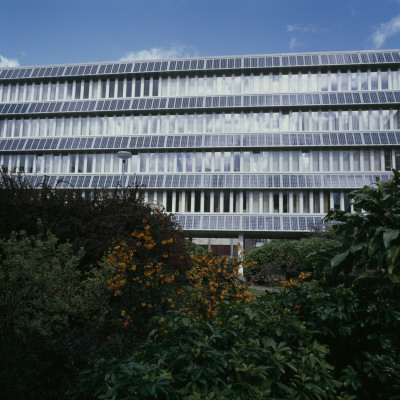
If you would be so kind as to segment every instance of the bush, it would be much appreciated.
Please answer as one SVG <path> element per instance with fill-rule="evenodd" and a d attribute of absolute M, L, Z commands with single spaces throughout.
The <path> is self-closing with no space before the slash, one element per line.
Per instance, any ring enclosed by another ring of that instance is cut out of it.
<path fill-rule="evenodd" d="M 248 291 L 247 286 L 239 277 L 239 268 L 241 265 L 245 271 L 249 265 L 241 259 L 234 261 L 232 265 L 228 266 L 228 259 L 224 259 L 209 252 L 204 251 L 201 257 L 192 256 L 193 266 L 186 274 L 187 280 L 187 284 L 182 292 L 184 302 L 181 308 L 191 314 L 196 315 L 201 318 L 208 318 L 215 317 L 218 313 L 221 304 L 227 301 L 235 301 L 241 303 L 249 303 L 253 298 L 252 294 Z"/>
<path fill-rule="evenodd" d="M 175 267 L 174 258 L 176 254 L 174 247 L 174 239 L 170 232 L 160 231 L 157 226 L 148 224 L 148 220 L 144 220 L 145 225 L 142 230 L 137 230 L 132 233 L 132 237 L 136 240 L 133 246 L 129 246 L 123 241 L 116 242 L 106 259 L 113 276 L 108 280 L 113 297 L 109 317 L 115 321 L 119 321 L 121 326 L 145 330 L 148 321 L 155 315 L 163 315 L 167 311 L 173 309 L 182 309 L 201 318 L 209 318 L 216 315 L 221 302 L 228 300 L 248 302 L 252 297 L 245 284 L 238 279 L 239 264 L 235 264 L 232 268 L 228 268 L 228 260 L 203 251 L 202 256 L 198 257 L 191 255 L 191 261 L 186 272 L 178 271 Z"/>
<path fill-rule="evenodd" d="M 254 265 L 247 268 L 244 274 L 247 279 L 256 283 L 267 284 L 276 284 L 285 276 L 288 271 L 308 271 L 313 272 L 319 277 L 323 276 L 324 270 L 330 259 L 337 251 L 342 243 L 335 239 L 321 238 L 305 238 L 298 240 L 274 240 L 246 253 L 246 260 L 255 261 Z"/>
<path fill-rule="evenodd" d="M 373 270 L 390 277 L 393 282 L 400 282 L 399 262 L 400 258 L 400 172 L 393 169 L 394 177 L 385 182 L 377 178 L 375 187 L 365 186 L 361 189 L 352 192 L 348 195 L 356 211 L 352 213 L 339 210 L 330 210 L 325 219 L 326 221 L 341 222 L 333 227 L 337 234 L 343 237 L 345 251 L 333 258 L 331 264 L 336 273 L 342 271 L 347 275 L 353 271 L 362 272 L 366 270 Z"/>
<path fill-rule="evenodd" d="M 309 329 L 317 332 L 317 340 L 327 345 L 330 350 L 328 361 L 335 366 L 336 378 L 342 380 L 345 385 L 347 393 L 363 399 L 397 399 L 400 395 L 400 342 L 398 334 L 400 326 L 400 289 L 398 285 L 393 285 L 389 279 L 381 279 L 373 277 L 365 277 L 355 280 L 351 288 L 346 288 L 342 285 L 334 287 L 327 287 L 315 281 L 311 282 L 298 282 L 292 285 L 286 285 L 286 289 L 280 294 L 275 299 L 303 321 Z"/>
<path fill-rule="evenodd" d="M 69 392 L 70 399 L 152 399 L 156 398 L 173 400 L 188 399 L 274 399 L 278 398 L 293 399 L 335 399 L 336 390 L 339 383 L 332 378 L 332 368 L 325 360 L 327 348 L 317 343 L 300 322 L 286 310 L 261 301 L 245 305 L 227 304 L 221 308 L 217 317 L 210 320 L 201 320 L 181 312 L 171 312 L 153 321 L 156 326 L 149 336 L 148 340 L 139 347 L 130 358 L 120 361 L 114 360 L 93 362 L 90 368 L 83 372 L 80 379 Z"/>
<path fill-rule="evenodd" d="M 108 306 L 107 270 L 100 271 L 92 269 L 87 275 L 83 275 L 78 268 L 83 252 L 74 253 L 72 246 L 68 243 L 59 244 L 57 238 L 50 232 L 45 235 L 27 236 L 25 232 L 17 234 L 13 232 L 8 240 L 0 239 L 0 331 L 3 335 L 32 334 L 49 337 L 73 326 L 80 326 L 94 321 L 99 322 Z"/>

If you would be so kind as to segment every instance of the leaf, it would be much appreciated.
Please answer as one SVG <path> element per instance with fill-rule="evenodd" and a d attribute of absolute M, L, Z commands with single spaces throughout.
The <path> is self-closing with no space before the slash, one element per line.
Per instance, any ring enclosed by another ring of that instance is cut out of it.
<path fill-rule="evenodd" d="M 388 248 L 392 240 L 396 239 L 399 235 L 400 234 L 400 230 L 395 230 L 389 229 L 391 230 L 386 230 L 383 234 L 383 238 L 385 249 L 389 249 Z"/>
<path fill-rule="evenodd" d="M 393 271 L 395 264 L 395 262 L 400 253 L 400 246 L 393 246 L 387 250 L 385 254 L 385 259 L 388 266 L 388 272 L 390 276 L 393 272 Z"/>
<path fill-rule="evenodd" d="M 350 252 L 353 254 L 361 250 L 362 250 L 365 245 L 364 241 L 363 243 L 361 243 L 354 245 L 350 247 Z"/>
<path fill-rule="evenodd" d="M 343 253 L 337 255 L 332 258 L 331 262 L 331 266 L 334 267 L 338 266 L 340 264 L 346 259 L 350 252 L 350 249 L 349 249 Z"/>

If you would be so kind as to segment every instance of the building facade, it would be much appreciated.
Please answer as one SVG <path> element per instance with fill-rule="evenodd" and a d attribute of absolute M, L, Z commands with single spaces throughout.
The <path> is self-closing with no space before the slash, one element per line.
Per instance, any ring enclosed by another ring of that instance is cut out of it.
<path fill-rule="evenodd" d="M 126 163 L 124 185 L 142 184 L 146 201 L 164 206 L 167 212 L 174 213 L 180 224 L 188 233 L 196 237 L 213 238 L 273 237 L 301 235 L 315 228 L 329 208 L 349 208 L 346 192 L 373 183 L 377 176 L 388 180 L 392 167 L 400 168 L 400 50 L 372 51 L 244 56 L 5 68 L 0 69 L 0 164 L 11 170 L 21 170 L 33 175 L 38 185 L 46 174 L 52 184 L 61 178 L 63 187 L 78 188 L 84 191 L 96 188 L 113 188 L 121 184 L 122 162 L 116 154 L 120 150 L 130 151 L 132 156 Z M 198 243 L 211 243 L 217 252 L 232 253 L 232 242 L 199 240 Z"/>

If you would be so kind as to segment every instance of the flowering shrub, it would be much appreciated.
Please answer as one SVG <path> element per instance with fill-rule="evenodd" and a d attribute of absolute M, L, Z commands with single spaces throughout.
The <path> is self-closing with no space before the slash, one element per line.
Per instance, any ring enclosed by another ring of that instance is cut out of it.
<path fill-rule="evenodd" d="M 113 317 L 121 321 L 124 327 L 129 327 L 147 321 L 153 315 L 163 313 L 170 309 L 174 308 L 177 297 L 181 294 L 184 274 L 179 271 L 176 264 L 176 259 L 182 261 L 186 257 L 184 253 L 179 255 L 176 246 L 177 238 L 180 239 L 180 234 L 178 230 L 170 232 L 159 230 L 155 220 L 142 219 L 142 226 L 137 228 L 131 235 L 133 244 L 129 245 L 125 240 L 115 241 L 105 260 L 112 268 L 112 276 L 108 281 L 113 297 L 110 312 Z M 161 214 L 158 218 L 164 218 Z"/>
<path fill-rule="evenodd" d="M 300 285 L 310 277 L 311 277 L 312 273 L 308 272 L 308 273 L 301 272 L 298 278 L 292 278 L 289 280 L 281 281 L 282 284 L 285 289 L 289 289 L 292 287 L 300 284 Z"/>
<path fill-rule="evenodd" d="M 149 320 L 151 316 L 164 314 L 168 309 L 181 309 L 200 318 L 211 318 L 217 315 L 220 304 L 225 301 L 236 301 L 248 303 L 253 297 L 244 283 L 239 278 L 239 266 L 247 267 L 247 263 L 240 259 L 234 262 L 232 266 L 228 266 L 228 260 L 204 251 L 201 257 L 193 255 L 185 273 L 177 270 L 170 258 L 176 257 L 174 250 L 174 238 L 167 234 L 162 234 L 144 218 L 142 228 L 134 231 L 131 236 L 135 239 L 133 246 L 129 246 L 125 241 L 117 241 L 105 260 L 112 266 L 112 278 L 108 280 L 114 301 L 110 310 L 112 317 L 121 321 L 124 327 L 131 327 Z"/>
<path fill-rule="evenodd" d="M 198 257 L 191 255 L 193 262 L 192 268 L 187 272 L 187 276 L 189 287 L 186 288 L 186 305 L 182 307 L 190 313 L 193 313 L 201 318 L 204 317 L 208 318 L 217 316 L 219 305 L 226 300 L 247 303 L 254 297 L 248 290 L 244 282 L 239 279 L 239 268 L 241 264 L 245 270 L 247 267 L 248 263 L 240 263 L 240 261 L 233 261 L 233 265 L 229 268 L 228 263 L 228 259 L 224 259 L 209 252 L 204 252 L 202 256 Z"/>

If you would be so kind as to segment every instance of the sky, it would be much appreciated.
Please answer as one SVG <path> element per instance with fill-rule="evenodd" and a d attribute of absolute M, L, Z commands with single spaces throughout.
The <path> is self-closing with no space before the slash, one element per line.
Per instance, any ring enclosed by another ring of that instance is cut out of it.
<path fill-rule="evenodd" d="M 400 0 L 81 0 L 0 0 L 0 67 L 80 63 L 179 57 L 202 57 L 259 54 L 382 49 L 400 49 Z"/>

